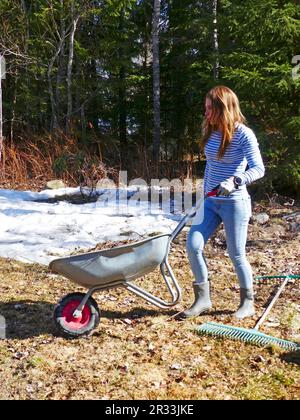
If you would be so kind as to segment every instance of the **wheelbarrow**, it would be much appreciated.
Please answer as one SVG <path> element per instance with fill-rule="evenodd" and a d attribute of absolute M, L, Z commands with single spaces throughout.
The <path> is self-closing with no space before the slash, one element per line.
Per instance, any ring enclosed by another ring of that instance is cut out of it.
<path fill-rule="evenodd" d="M 100 313 L 97 303 L 92 296 L 94 292 L 121 286 L 160 308 L 165 309 L 172 307 L 181 300 L 181 289 L 169 263 L 168 258 L 171 244 L 194 215 L 207 197 L 216 195 L 217 187 L 200 199 L 196 206 L 191 208 L 181 220 L 173 232 L 150 237 L 144 240 L 127 245 L 53 260 L 48 266 L 52 271 L 62 275 L 75 283 L 88 289 L 87 293 L 71 293 L 63 297 L 55 307 L 53 316 L 55 327 L 61 335 L 68 337 L 77 337 L 90 334 L 92 330 L 96 328 L 100 320 Z M 166 287 L 170 295 L 170 300 L 166 301 L 136 285 L 133 281 L 155 270 L 158 266 Z"/>

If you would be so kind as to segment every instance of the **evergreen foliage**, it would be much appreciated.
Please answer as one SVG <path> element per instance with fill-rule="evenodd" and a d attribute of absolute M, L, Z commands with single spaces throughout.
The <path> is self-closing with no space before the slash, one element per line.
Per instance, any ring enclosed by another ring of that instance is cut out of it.
<path fill-rule="evenodd" d="M 141 0 L 0 0 L 0 53 L 5 56 L 8 73 L 3 85 L 4 136 L 7 141 L 17 144 L 25 133 L 43 136 L 47 133 L 63 133 L 74 137 L 78 142 L 78 147 L 94 150 L 105 163 L 127 169 L 136 165 L 136 175 L 143 163 L 150 162 L 153 138 L 152 37 L 153 1 Z M 256 132 L 267 164 L 269 185 L 300 196 L 300 118 L 299 110 L 300 76 L 292 78 L 293 57 L 299 55 L 300 9 L 298 0 L 221 0 L 217 1 L 217 21 L 213 14 L 214 0 L 161 0 L 160 43 L 160 119 L 161 123 L 160 158 L 162 175 L 175 176 L 175 172 L 168 172 L 167 167 L 187 171 L 182 163 L 198 154 L 198 143 L 203 115 L 204 96 L 211 87 L 217 84 L 226 84 L 237 92 L 249 124 Z M 217 61 L 219 66 L 218 75 L 213 71 Z M 218 47 L 214 44 L 214 34 L 217 35 Z"/>

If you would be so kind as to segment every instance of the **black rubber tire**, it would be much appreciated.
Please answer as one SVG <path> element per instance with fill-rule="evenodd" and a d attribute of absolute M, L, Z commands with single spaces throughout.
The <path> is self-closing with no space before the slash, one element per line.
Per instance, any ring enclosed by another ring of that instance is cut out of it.
<path fill-rule="evenodd" d="M 80 328 L 80 325 L 75 328 L 72 328 L 72 324 L 67 322 L 63 313 L 68 304 L 72 308 L 72 301 L 80 302 L 84 298 L 85 294 L 81 293 L 70 293 L 62 298 L 57 304 L 54 309 L 53 318 L 54 323 L 55 327 L 59 334 L 67 338 L 74 338 L 89 335 L 98 325 L 100 321 L 100 312 L 96 301 L 91 297 L 88 300 L 85 306 L 84 305 L 84 310 L 88 317 L 86 322 Z"/>

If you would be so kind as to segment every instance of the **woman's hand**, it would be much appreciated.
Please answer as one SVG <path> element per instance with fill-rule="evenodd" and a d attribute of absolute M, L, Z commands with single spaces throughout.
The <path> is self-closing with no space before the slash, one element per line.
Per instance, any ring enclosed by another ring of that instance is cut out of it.
<path fill-rule="evenodd" d="M 220 197 L 226 197 L 230 195 L 236 188 L 234 181 L 234 177 L 230 177 L 230 178 L 220 183 L 218 190 L 216 195 Z"/>

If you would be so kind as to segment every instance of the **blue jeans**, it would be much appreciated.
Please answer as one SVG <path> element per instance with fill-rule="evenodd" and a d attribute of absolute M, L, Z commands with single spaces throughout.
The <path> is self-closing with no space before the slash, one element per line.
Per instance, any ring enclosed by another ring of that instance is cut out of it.
<path fill-rule="evenodd" d="M 223 222 L 225 230 L 227 247 L 228 253 L 234 265 L 239 281 L 241 288 L 251 288 L 253 284 L 253 277 L 251 267 L 247 260 L 245 250 L 247 235 L 248 225 L 251 214 L 251 201 L 249 195 L 242 198 L 237 199 L 223 198 L 207 198 L 194 219 L 187 240 L 187 252 L 196 283 L 208 282 L 208 273 L 204 255 L 203 254 L 204 247 L 209 238 L 211 237 L 219 225 Z"/>

